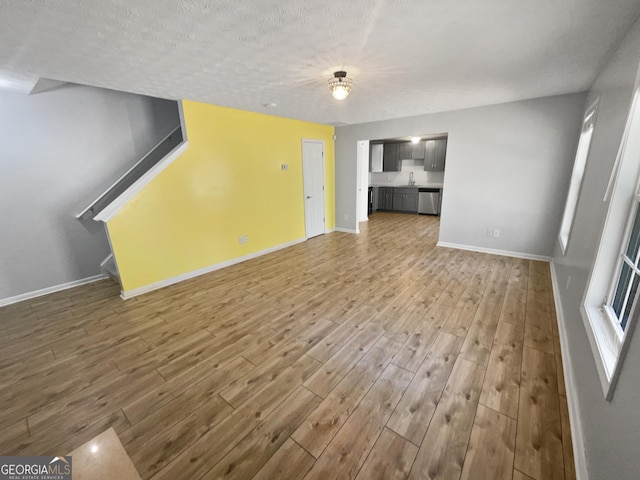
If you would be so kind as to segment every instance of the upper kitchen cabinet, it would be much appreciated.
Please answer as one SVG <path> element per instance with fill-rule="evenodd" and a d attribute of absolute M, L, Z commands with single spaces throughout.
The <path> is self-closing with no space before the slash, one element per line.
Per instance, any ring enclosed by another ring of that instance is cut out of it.
<path fill-rule="evenodd" d="M 399 152 L 399 143 L 385 143 L 383 151 L 383 171 L 400 171 Z"/>
<path fill-rule="evenodd" d="M 369 172 L 395 172 L 402 171 L 403 167 L 410 169 L 417 168 L 422 170 L 424 164 L 424 170 L 439 171 L 443 170 L 446 152 L 446 137 L 442 134 L 425 135 L 429 140 L 422 139 L 416 143 L 406 140 L 412 137 L 402 137 L 370 140 Z"/>
<path fill-rule="evenodd" d="M 425 157 L 425 141 L 421 141 L 415 144 L 411 143 L 410 142 L 411 148 L 411 158 L 414 159 L 419 160 L 423 160 Z"/>
<path fill-rule="evenodd" d="M 400 142 L 384 143 L 383 164 L 383 171 L 400 171 L 402 166 L 402 160 L 421 160 L 425 158 L 425 142 L 421 141 L 417 145 L 410 142 Z"/>
<path fill-rule="evenodd" d="M 399 160 L 411 159 L 420 160 L 425 159 L 425 150 L 424 141 L 421 141 L 416 144 L 409 142 L 404 142 L 399 144 Z"/>
<path fill-rule="evenodd" d="M 425 159 L 424 170 L 429 171 L 444 171 L 446 158 L 447 138 L 428 140 L 425 143 Z"/>
<path fill-rule="evenodd" d="M 411 159 L 412 157 L 412 152 L 411 143 L 407 142 L 397 144 L 399 145 L 398 149 L 399 149 L 398 159 L 400 160 L 407 159 Z"/>
<path fill-rule="evenodd" d="M 370 153 L 369 172 L 383 172 L 383 143 L 370 143 Z"/>

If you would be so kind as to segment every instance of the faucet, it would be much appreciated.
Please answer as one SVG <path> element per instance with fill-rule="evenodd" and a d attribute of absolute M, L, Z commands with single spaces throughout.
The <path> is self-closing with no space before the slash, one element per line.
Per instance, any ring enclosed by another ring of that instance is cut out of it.
<path fill-rule="evenodd" d="M 413 170 L 412 172 L 411 170 L 409 177 L 409 185 L 415 185 L 414 174 Z"/>

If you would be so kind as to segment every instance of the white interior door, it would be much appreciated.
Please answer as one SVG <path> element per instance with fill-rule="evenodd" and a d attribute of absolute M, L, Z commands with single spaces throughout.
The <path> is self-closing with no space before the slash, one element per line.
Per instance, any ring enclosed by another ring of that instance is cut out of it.
<path fill-rule="evenodd" d="M 324 233 L 325 229 L 325 210 L 324 187 L 324 145 L 322 141 L 308 140 L 303 140 L 302 144 L 303 152 L 303 169 L 304 185 L 306 237 L 310 238 Z"/>

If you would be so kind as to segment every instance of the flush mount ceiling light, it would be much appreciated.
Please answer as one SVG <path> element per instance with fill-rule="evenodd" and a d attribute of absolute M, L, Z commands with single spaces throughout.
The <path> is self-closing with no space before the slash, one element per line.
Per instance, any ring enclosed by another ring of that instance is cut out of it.
<path fill-rule="evenodd" d="M 414 137 L 411 137 L 411 142 L 414 144 L 418 144 L 420 142 L 421 138 L 416 136 L 412 136 Z"/>
<path fill-rule="evenodd" d="M 346 98 L 349 94 L 351 92 L 353 81 L 345 75 L 347 75 L 346 71 L 335 71 L 334 74 L 334 78 L 330 79 L 328 87 L 331 92 L 333 97 L 338 100 L 342 100 Z"/>

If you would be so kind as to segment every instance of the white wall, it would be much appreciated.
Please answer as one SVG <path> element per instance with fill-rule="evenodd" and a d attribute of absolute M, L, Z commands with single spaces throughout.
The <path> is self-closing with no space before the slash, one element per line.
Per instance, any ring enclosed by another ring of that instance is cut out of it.
<path fill-rule="evenodd" d="M 95 222 L 80 222 L 74 218 L 81 210 L 180 122 L 176 102 L 83 86 L 69 84 L 62 87 L 32 95 L 0 91 L 0 300 L 100 274 L 99 264 L 110 251 L 103 227 Z"/>
<path fill-rule="evenodd" d="M 588 93 L 588 103 L 600 96 L 596 123 L 567 253 L 563 256 L 558 244 L 553 259 L 560 296 L 557 306 L 564 318 L 568 347 L 563 360 L 566 369 L 571 371 L 574 381 L 574 397 L 577 401 L 580 427 L 583 433 L 584 447 L 590 479 L 639 479 L 640 461 L 638 457 L 640 439 L 640 334 L 637 328 L 631 341 L 611 403 L 605 401 L 590 347 L 579 310 L 601 234 L 608 204 L 602 201 L 624 129 L 640 59 L 640 22 L 637 22 L 611 57 Z"/>
<path fill-rule="evenodd" d="M 448 133 L 448 139 L 440 235 L 440 242 L 513 252 L 519 254 L 548 257 L 552 255 L 580 130 L 586 94 L 579 93 L 463 110 L 348 126 L 336 127 L 336 220 L 338 228 L 355 229 L 356 211 L 353 193 L 356 187 L 356 141 L 418 134 L 422 135 Z M 501 238 L 486 237 L 488 227 L 501 229 Z"/>

